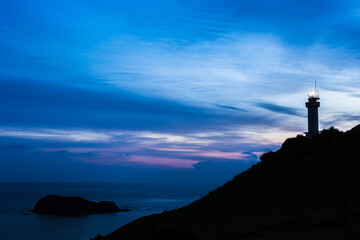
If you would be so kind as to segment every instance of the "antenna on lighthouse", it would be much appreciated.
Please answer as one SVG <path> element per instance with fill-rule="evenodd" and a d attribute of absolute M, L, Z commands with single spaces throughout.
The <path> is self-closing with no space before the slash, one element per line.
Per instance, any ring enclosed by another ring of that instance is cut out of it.
<path fill-rule="evenodd" d="M 318 99 L 320 98 L 319 95 L 319 91 L 317 89 L 317 82 L 316 78 L 314 82 L 315 86 L 315 89 L 310 91 L 308 95 L 309 99 L 312 98 Z"/>

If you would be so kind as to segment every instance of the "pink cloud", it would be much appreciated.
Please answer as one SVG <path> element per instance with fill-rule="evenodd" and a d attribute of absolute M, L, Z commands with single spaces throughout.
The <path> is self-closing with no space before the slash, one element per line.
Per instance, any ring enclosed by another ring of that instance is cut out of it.
<path fill-rule="evenodd" d="M 248 156 L 247 155 L 240 152 L 232 152 L 212 151 L 202 150 L 183 148 L 153 148 L 153 149 L 158 151 L 173 152 L 177 152 L 184 156 L 189 156 L 204 157 L 215 158 L 232 159 L 236 159 L 240 160 L 245 158 Z"/>
<path fill-rule="evenodd" d="M 181 168 L 193 168 L 193 165 L 199 162 L 200 161 L 182 159 L 172 158 L 157 157 L 149 156 L 138 155 L 134 155 L 127 159 L 128 162 L 134 162 L 146 164 L 151 165 L 156 165 L 172 167 Z"/>
<path fill-rule="evenodd" d="M 79 161 L 87 162 L 92 163 L 104 165 L 128 165 L 131 163 L 137 163 L 149 165 L 153 165 L 173 167 L 180 168 L 193 168 L 193 165 L 199 162 L 199 161 L 183 159 L 167 157 L 160 157 L 141 155 L 133 155 L 121 154 L 114 149 L 107 149 L 85 148 L 78 147 L 74 148 L 44 148 L 40 150 L 50 152 L 56 151 L 65 150 L 71 153 L 77 154 L 96 153 L 95 155 L 89 155 L 84 158 L 84 156 L 78 155 L 72 156 L 72 159 Z"/>
<path fill-rule="evenodd" d="M 198 151 L 200 152 L 184 153 L 184 155 L 191 156 L 206 157 L 213 158 L 232 159 L 236 159 L 241 160 L 246 158 L 247 156 L 248 155 L 238 152 L 230 152 L 212 151 Z"/>
<path fill-rule="evenodd" d="M 157 151 L 173 152 L 195 152 L 199 151 L 195 149 L 183 148 L 162 148 L 154 147 L 156 148 L 151 148 Z"/>

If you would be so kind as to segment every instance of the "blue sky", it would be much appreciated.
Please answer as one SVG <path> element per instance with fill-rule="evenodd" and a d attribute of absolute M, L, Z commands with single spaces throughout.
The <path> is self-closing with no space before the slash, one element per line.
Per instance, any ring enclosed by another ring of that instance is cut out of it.
<path fill-rule="evenodd" d="M 316 78 L 321 96 L 320 128 L 334 126 L 346 130 L 359 123 L 360 105 L 360 72 L 359 68 L 360 4 L 356 1 L 267 1 L 263 0 L 247 1 L 173 1 L 116 0 L 93 1 L 78 0 L 66 1 L 15 0 L 11 1 L 0 0 L 0 156 L 1 181 L 112 181 L 116 182 L 149 181 L 223 182 L 256 162 L 262 152 L 277 149 L 285 139 L 306 131 L 306 109 L 304 104 Z"/>

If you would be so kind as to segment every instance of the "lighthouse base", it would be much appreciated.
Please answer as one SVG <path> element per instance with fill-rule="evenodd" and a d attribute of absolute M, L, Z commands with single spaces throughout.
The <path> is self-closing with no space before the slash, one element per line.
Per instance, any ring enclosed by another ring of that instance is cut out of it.
<path fill-rule="evenodd" d="M 312 138 L 320 133 L 318 132 L 305 132 L 305 134 L 308 139 Z"/>

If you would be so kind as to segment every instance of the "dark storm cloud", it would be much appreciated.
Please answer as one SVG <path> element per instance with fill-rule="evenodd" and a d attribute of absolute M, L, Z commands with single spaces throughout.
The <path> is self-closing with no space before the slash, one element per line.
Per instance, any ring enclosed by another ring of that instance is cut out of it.
<path fill-rule="evenodd" d="M 305 117 L 303 114 L 299 113 L 299 111 L 297 109 L 283 106 L 278 105 L 269 103 L 257 103 L 256 106 L 257 106 L 264 109 L 274 112 L 284 114 L 297 116 L 301 117 Z"/>

